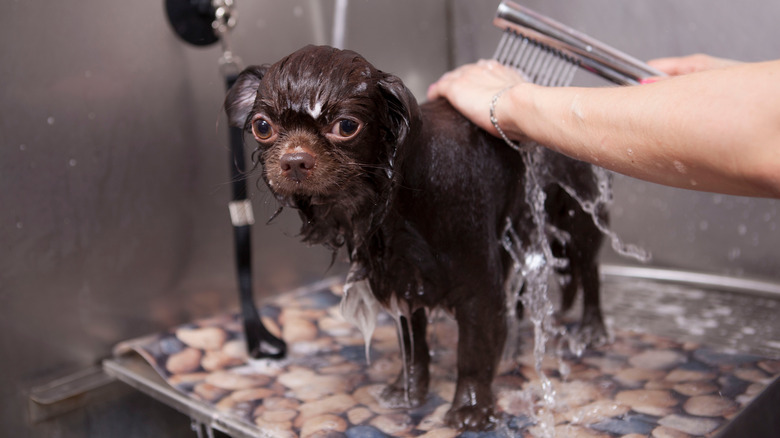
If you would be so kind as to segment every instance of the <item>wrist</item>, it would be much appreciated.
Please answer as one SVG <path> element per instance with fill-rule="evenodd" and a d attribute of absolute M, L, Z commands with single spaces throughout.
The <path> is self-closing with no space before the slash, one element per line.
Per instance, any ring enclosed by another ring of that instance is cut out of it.
<path fill-rule="evenodd" d="M 519 141 L 525 140 L 529 137 L 523 128 L 523 124 L 533 106 L 530 102 L 532 98 L 531 96 L 536 86 L 530 83 L 524 82 L 510 87 L 499 93 L 494 112 L 497 124 L 507 137 L 512 140 Z"/>
<path fill-rule="evenodd" d="M 489 107 L 489 120 L 491 123 L 496 134 L 504 140 L 504 142 L 517 151 L 520 152 L 521 148 L 516 142 L 512 141 L 501 127 L 498 122 L 496 107 L 501 96 L 511 89 L 511 86 L 501 90 L 492 97 Z"/>

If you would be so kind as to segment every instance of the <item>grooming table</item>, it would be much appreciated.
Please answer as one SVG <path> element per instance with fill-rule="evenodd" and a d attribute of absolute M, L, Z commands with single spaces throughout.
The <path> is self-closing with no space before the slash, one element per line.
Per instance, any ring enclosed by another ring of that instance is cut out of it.
<path fill-rule="evenodd" d="M 523 347 L 519 356 L 505 362 L 494 384 L 501 421 L 496 430 L 486 434 L 460 433 L 442 424 L 455 388 L 455 322 L 442 313 L 428 329 L 432 355 L 430 395 L 426 403 L 418 408 L 400 409 L 384 406 L 375 397 L 402 369 L 394 319 L 382 314 L 371 342 L 369 365 L 361 332 L 340 318 L 338 307 L 343 286 L 339 280 L 332 279 L 275 297 L 261 308 L 264 324 L 289 342 L 289 355 L 285 360 L 247 362 L 238 314 L 220 315 L 116 345 L 114 357 L 103 362 L 105 372 L 190 416 L 195 422 L 236 437 L 350 436 L 354 437 L 416 436 L 435 437 L 509 436 L 534 437 L 543 435 L 533 415 L 539 395 L 539 382 L 533 367 L 531 327 L 522 326 Z M 615 340 L 609 345 L 587 350 L 581 358 L 565 357 L 562 367 L 556 358 L 546 357 L 543 366 L 557 393 L 553 413 L 556 437 L 676 437 L 713 436 L 780 374 L 780 324 L 775 317 L 780 300 L 772 291 L 748 295 L 690 282 L 652 280 L 652 270 L 640 271 L 606 266 L 602 294 L 605 312 Z M 570 369 L 564 379 L 560 371 Z"/>

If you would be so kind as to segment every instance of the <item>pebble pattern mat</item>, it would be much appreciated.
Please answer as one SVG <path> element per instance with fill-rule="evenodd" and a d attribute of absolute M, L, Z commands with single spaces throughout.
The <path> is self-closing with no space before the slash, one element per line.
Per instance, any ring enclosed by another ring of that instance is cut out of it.
<path fill-rule="evenodd" d="M 501 421 L 493 432 L 463 433 L 443 426 L 443 419 L 455 390 L 455 324 L 450 318 L 440 317 L 430 328 L 429 337 L 433 355 L 430 395 L 425 405 L 412 409 L 387 408 L 376 399 L 379 393 L 402 369 L 394 319 L 386 315 L 380 318 L 370 346 L 371 364 L 366 362 L 364 339 L 358 330 L 341 319 L 338 309 L 342 290 L 338 282 L 279 295 L 260 310 L 267 327 L 288 342 L 288 357 L 281 361 L 247 361 L 239 315 L 224 315 L 183 325 L 167 332 L 124 342 L 115 347 L 116 356 L 137 352 L 171 385 L 191 399 L 213 406 L 215 415 L 231 416 L 256 427 L 258 436 L 287 437 L 412 437 L 544 437 L 538 418 L 539 383 L 531 354 L 533 337 L 530 328 L 523 329 L 521 355 L 504 364 L 494 384 Z M 780 374 L 780 361 L 746 354 L 726 354 L 692 343 L 659 336 L 613 330 L 614 343 L 586 351 L 581 358 L 545 359 L 544 368 L 556 391 L 555 408 L 541 412 L 554 426 L 555 437 L 651 437 L 661 438 L 710 437 Z M 560 375 L 561 365 L 570 370 L 564 379 Z"/>

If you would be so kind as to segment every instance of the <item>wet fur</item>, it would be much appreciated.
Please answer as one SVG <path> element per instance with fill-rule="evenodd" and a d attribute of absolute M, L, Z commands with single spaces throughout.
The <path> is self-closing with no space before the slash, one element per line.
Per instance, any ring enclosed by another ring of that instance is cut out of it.
<path fill-rule="evenodd" d="M 270 66 L 247 68 L 228 94 L 225 105 L 231 125 L 251 129 L 252 118 L 261 113 L 273 122 L 279 136 L 271 145 L 260 142 L 256 154 L 262 166 L 262 177 L 282 205 L 297 209 L 302 220 L 301 240 L 335 249 L 345 247 L 352 266 L 346 288 L 361 282 L 367 283 L 374 298 L 385 307 L 400 309 L 409 384 L 406 394 L 403 374 L 382 393 L 392 403 L 417 405 L 424 402 L 428 392 L 430 355 L 425 339 L 427 320 L 424 308 L 442 307 L 453 313 L 458 323 L 458 374 L 456 392 L 445 421 L 453 427 L 475 430 L 487 429 L 495 425 L 494 398 L 491 388 L 507 335 L 505 282 L 512 261 L 499 243 L 507 217 L 526 244 L 533 227 L 523 189 L 524 164 L 519 154 L 466 120 L 445 101 L 439 100 L 419 105 L 398 77 L 379 71 L 355 52 L 308 46 Z M 584 318 L 597 331 L 604 331 L 599 307 L 596 256 L 602 238 L 586 213 L 562 190 L 551 184 L 546 204 L 550 222 L 572 236 L 570 240 L 555 243 L 555 253 L 572 261 L 564 273 L 564 308 L 569 306 L 578 290 L 584 288 Z M 597 191 L 589 166 L 547 151 L 545 157 L 554 171 L 588 199 Z M 280 161 L 295 151 L 303 151 L 317 160 L 302 181 L 293 180 L 280 169 Z M 343 116 L 362 121 L 362 129 L 352 139 L 334 141 L 327 134 Z M 356 314 L 371 306 L 358 304 Z"/>

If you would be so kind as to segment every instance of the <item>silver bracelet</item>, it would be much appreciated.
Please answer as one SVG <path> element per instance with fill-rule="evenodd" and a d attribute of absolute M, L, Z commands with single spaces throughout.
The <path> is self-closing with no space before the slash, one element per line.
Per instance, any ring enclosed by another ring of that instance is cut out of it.
<path fill-rule="evenodd" d="M 518 152 L 522 152 L 521 147 L 516 143 L 510 140 L 503 130 L 499 127 L 497 119 L 495 116 L 495 108 L 498 100 L 501 95 L 512 87 L 511 86 L 503 89 L 493 96 L 490 105 L 489 110 L 490 120 L 496 130 L 503 139 L 507 144 Z"/>

